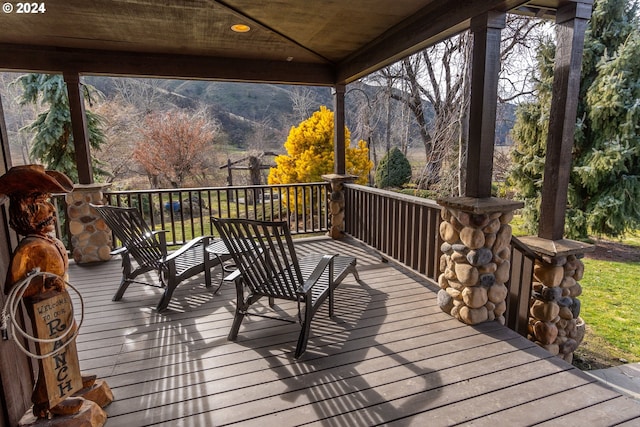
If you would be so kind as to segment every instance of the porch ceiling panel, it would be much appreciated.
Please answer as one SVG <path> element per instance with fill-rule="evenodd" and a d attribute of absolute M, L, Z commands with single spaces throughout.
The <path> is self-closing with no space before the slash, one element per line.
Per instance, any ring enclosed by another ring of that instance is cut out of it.
<path fill-rule="evenodd" d="M 17 13 L 18 2 L 9 1 L 14 7 L 12 13 L 0 12 L 0 69 L 49 72 L 73 71 L 89 74 L 137 75 L 181 78 L 230 79 L 244 81 L 272 81 L 327 85 L 347 83 L 467 28 L 471 18 L 492 9 L 507 11 L 519 8 L 525 14 L 549 16 L 549 10 L 569 0 L 471 0 L 463 1 L 411 0 L 326 0 L 322 2 L 279 0 L 52 0 L 42 2 L 47 10 L 42 13 Z M 252 29 L 246 33 L 234 33 L 229 28 L 236 23 L 248 24 Z"/>
<path fill-rule="evenodd" d="M 205 0 L 184 1 L 118 0 L 93 1 L 89 0 L 59 0 L 46 2 L 46 13 L 24 14 L 13 13 L 0 15 L 0 22 L 7 21 L 2 27 L 9 30 L 0 32 L 0 41 L 15 44 L 114 51 L 184 55 L 195 55 L 250 59 L 283 60 L 288 56 L 296 56 L 303 62 L 324 62 L 321 58 L 252 22 L 218 3 Z M 230 30 L 231 25 L 244 22 L 252 27 L 252 31 L 245 33 L 236 33 Z"/>

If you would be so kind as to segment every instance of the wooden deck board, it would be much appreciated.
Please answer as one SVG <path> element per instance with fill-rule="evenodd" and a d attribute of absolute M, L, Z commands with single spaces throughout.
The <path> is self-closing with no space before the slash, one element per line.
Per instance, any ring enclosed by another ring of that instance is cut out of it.
<path fill-rule="evenodd" d="M 571 370 L 556 372 L 543 369 L 535 371 L 536 376 L 525 378 L 503 377 L 502 388 L 482 393 L 472 397 L 468 397 L 463 394 L 466 389 L 461 391 L 457 399 L 415 415 L 411 419 L 410 425 L 420 426 L 425 425 L 445 425 L 450 426 L 464 424 L 474 425 L 477 419 L 487 417 L 507 409 L 516 407 L 524 403 L 540 399 L 547 395 L 559 393 L 569 387 L 571 388 L 589 382 L 589 380 L 576 375 Z M 453 411 L 451 405 L 461 405 L 465 410 Z M 474 408 L 472 412 L 467 410 L 466 408 Z M 503 373 L 508 376 L 508 370 Z M 503 425 L 501 420 L 498 425 Z M 485 379 L 481 378 L 483 384 Z"/>
<path fill-rule="evenodd" d="M 253 425 L 282 427 L 292 425 L 363 426 L 381 424 L 402 425 L 529 425 L 540 423 L 567 425 L 606 425 L 640 419 L 640 404 L 620 395 L 496 322 L 470 327 L 453 319 L 437 308 L 433 282 L 388 262 L 360 245 L 317 238 L 298 243 L 302 252 L 348 253 L 357 257 L 361 284 L 349 274 L 336 293 L 335 318 L 329 319 L 325 307 L 314 317 L 307 351 L 299 361 L 292 358 L 300 326 L 251 315 L 244 321 L 236 342 L 226 341 L 235 308 L 235 291 L 231 284 L 224 284 L 217 294 L 203 285 L 203 275 L 179 286 L 167 312 L 157 314 L 154 309 L 162 290 L 133 283 L 121 302 L 110 301 L 119 283 L 118 261 L 85 267 L 72 265 L 70 282 L 81 290 L 87 315 L 77 341 L 81 368 L 108 381 L 116 400 L 105 410 L 109 416 L 108 426 L 138 426 L 147 425 L 190 426 Z M 277 315 L 296 316 L 295 302 L 277 303 Z M 266 303 L 257 310 L 264 314 L 272 312 Z M 604 417 L 610 409 L 617 411 L 615 418 Z"/>

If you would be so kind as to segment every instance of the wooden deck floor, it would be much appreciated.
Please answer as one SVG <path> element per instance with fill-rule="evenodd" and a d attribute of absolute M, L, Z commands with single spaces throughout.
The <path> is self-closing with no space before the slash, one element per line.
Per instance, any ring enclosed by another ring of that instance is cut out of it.
<path fill-rule="evenodd" d="M 433 286 L 426 279 L 384 261 L 357 243 L 316 239 L 298 243 L 301 251 L 353 253 L 358 259 L 361 284 L 350 275 L 338 289 L 334 319 L 328 319 L 325 309 L 316 315 L 307 351 L 298 362 L 293 358 L 299 326 L 252 315 L 244 321 L 237 343 L 226 340 L 233 316 L 235 292 L 231 284 L 225 284 L 217 295 L 203 287 L 201 277 L 183 284 L 176 291 L 169 310 L 159 315 L 154 310 L 161 290 L 133 283 L 121 302 L 110 301 L 119 281 L 119 260 L 92 266 L 71 266 L 69 281 L 81 290 L 85 303 L 86 317 L 77 342 L 82 370 L 105 379 L 112 389 L 116 400 L 105 409 L 109 417 L 107 426 L 221 426 L 231 424 L 260 427 L 297 425 L 356 426 L 384 425 L 405 426 L 518 426 L 522 425 L 581 426 L 640 425 L 640 404 L 610 389 L 495 322 L 477 327 L 468 327 L 440 312 Z M 295 314 L 293 304 L 277 304 L 280 314 Z"/>

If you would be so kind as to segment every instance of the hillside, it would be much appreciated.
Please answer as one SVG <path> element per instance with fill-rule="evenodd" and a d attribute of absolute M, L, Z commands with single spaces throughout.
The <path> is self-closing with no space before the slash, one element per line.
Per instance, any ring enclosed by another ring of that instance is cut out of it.
<path fill-rule="evenodd" d="M 292 101 L 300 87 L 288 85 L 264 84 L 187 80 L 168 80 L 136 79 L 139 84 L 146 85 L 149 90 L 160 93 L 164 104 L 157 108 L 168 108 L 173 106 L 181 108 L 196 108 L 200 106 L 206 106 L 209 112 L 221 125 L 231 144 L 244 149 L 250 135 L 256 126 L 265 126 L 275 132 L 289 129 L 293 125 L 297 125 Z M 112 98 L 119 92 L 123 92 L 122 83 L 113 78 L 106 77 L 88 76 L 85 81 L 98 89 L 108 98 Z M 332 106 L 331 89 L 323 87 L 305 87 L 306 95 L 311 98 L 309 108 L 311 113 L 322 105 Z"/>
<path fill-rule="evenodd" d="M 175 107 L 182 108 L 196 108 L 205 106 L 209 114 L 220 124 L 222 131 L 221 137 L 228 145 L 242 150 L 256 147 L 272 149 L 281 148 L 291 127 L 296 125 L 324 104 L 332 108 L 333 100 L 330 88 L 283 85 L 187 80 L 132 79 L 98 76 L 86 76 L 85 81 L 102 92 L 108 100 L 119 96 L 136 105 L 139 111 L 156 111 Z M 354 139 L 370 139 L 379 153 L 385 150 L 388 137 L 390 146 L 401 146 L 414 147 L 419 150 L 422 144 L 413 117 L 405 113 L 401 116 L 400 107 L 391 103 L 393 117 L 389 115 L 387 102 L 378 87 L 360 84 L 358 91 L 367 93 L 367 99 L 357 92 L 347 93 L 347 113 L 346 122 Z M 14 156 L 24 157 L 28 136 L 17 131 L 28 122 L 32 112 L 25 113 L 15 100 L 19 97 L 18 87 L 11 87 L 9 83 L 18 77 L 18 73 L 0 73 L 0 94 L 3 98 L 6 122 Z M 514 105 L 506 105 L 498 116 L 505 119 L 498 124 L 496 131 L 496 145 L 509 144 L 508 134 L 514 121 Z M 394 124 L 390 133 L 385 129 L 388 116 Z M 409 120 L 408 125 L 401 124 Z"/>

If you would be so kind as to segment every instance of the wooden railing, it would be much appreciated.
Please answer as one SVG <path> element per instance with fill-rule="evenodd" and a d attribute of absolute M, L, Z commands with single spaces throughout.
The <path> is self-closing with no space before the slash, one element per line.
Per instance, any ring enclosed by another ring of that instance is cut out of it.
<path fill-rule="evenodd" d="M 433 200 L 411 196 L 354 184 L 346 184 L 346 196 L 345 232 L 387 255 L 437 282 L 439 274 L 440 248 L 442 241 L 439 234 L 440 214 L 441 207 Z"/>
<path fill-rule="evenodd" d="M 410 196 L 353 184 L 346 186 L 346 195 L 345 232 L 366 243 L 386 256 L 398 261 L 437 282 L 440 273 L 439 268 L 442 240 L 439 235 L 440 215 L 441 207 L 433 200 Z M 533 267 L 536 255 L 515 237 L 512 239 L 511 258 L 511 273 L 510 280 L 506 285 L 509 291 L 505 316 L 507 326 L 526 337 L 529 314 L 529 302 L 533 280 Z"/>
<path fill-rule="evenodd" d="M 329 223 L 326 205 L 328 197 L 329 184 L 325 182 L 298 184 L 251 186 L 122 191 L 109 191 L 104 193 L 105 203 L 116 206 L 137 207 L 151 228 L 167 230 L 167 243 L 172 246 L 181 244 L 195 237 L 215 234 L 211 227 L 210 217 L 215 216 L 288 221 L 292 234 L 309 234 L 327 232 Z M 67 245 L 69 241 L 63 214 L 57 232 Z M 63 197 L 53 197 L 59 212 L 67 212 Z"/>

